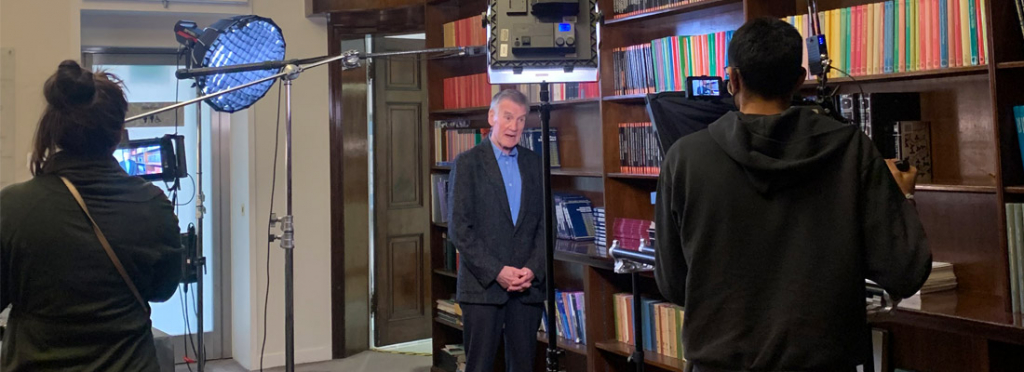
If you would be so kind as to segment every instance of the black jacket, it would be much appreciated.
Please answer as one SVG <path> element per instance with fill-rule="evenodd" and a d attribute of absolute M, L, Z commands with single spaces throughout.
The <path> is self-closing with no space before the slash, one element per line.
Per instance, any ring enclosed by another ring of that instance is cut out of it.
<path fill-rule="evenodd" d="M 0 369 L 6 372 L 31 371 L 157 371 L 156 354 L 149 316 L 136 300 L 100 244 L 86 216 L 58 175 L 66 177 L 76 186 L 93 216 L 143 297 L 149 301 L 165 301 L 174 293 L 181 275 L 183 250 L 180 243 L 178 222 L 170 202 L 156 186 L 139 178 L 127 176 L 112 156 L 85 160 L 57 152 L 46 164 L 44 173 L 26 182 L 4 188 L 0 194 L 0 308 L 12 304 L 8 328 L 4 336 Z"/>
<path fill-rule="evenodd" d="M 659 181 L 656 206 L 657 254 L 656 280 L 663 295 L 672 302 L 685 305 L 683 340 L 687 359 L 696 364 L 725 370 L 780 371 L 848 368 L 863 362 L 866 326 L 864 278 L 873 280 L 892 294 L 906 298 L 919 290 L 930 271 L 931 257 L 921 223 L 912 204 L 906 200 L 874 145 L 856 128 L 800 108 L 792 108 L 777 116 L 756 116 L 730 112 L 704 130 L 678 140 L 667 153 Z"/>
<path fill-rule="evenodd" d="M 546 268 L 543 223 L 543 194 L 541 188 L 541 157 L 524 147 L 519 146 L 517 160 L 522 180 L 521 203 L 517 223 L 513 225 L 501 173 L 490 142 L 486 140 L 455 158 L 449 177 L 449 238 L 460 252 L 456 300 L 463 303 L 486 304 L 504 304 L 510 295 L 495 279 L 504 266 L 529 267 L 536 277 L 525 292 L 513 294 L 526 303 L 539 303 L 545 301 L 544 277 Z"/>

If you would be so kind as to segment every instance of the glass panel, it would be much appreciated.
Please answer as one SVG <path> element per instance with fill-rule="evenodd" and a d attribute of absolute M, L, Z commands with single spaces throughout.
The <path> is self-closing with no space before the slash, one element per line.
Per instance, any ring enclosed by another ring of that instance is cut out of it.
<path fill-rule="evenodd" d="M 203 131 L 203 154 L 212 154 L 210 146 L 210 110 L 206 104 L 185 106 L 182 116 L 184 125 L 176 128 L 172 123 L 162 126 L 151 126 L 139 127 L 137 123 L 128 123 L 129 139 L 134 140 L 157 138 L 167 134 L 177 133 L 184 136 L 186 165 L 190 177 L 181 179 L 176 208 L 181 232 L 185 232 L 190 224 L 196 224 L 195 208 L 198 197 L 196 193 L 196 110 L 200 108 Z M 191 81 L 175 79 L 174 74 L 177 67 L 172 65 L 96 65 L 93 69 L 109 71 L 124 80 L 128 101 L 132 103 L 185 101 L 196 97 L 196 92 L 191 86 Z M 182 285 L 171 299 L 163 303 L 153 303 L 152 319 L 154 327 L 172 336 L 185 335 L 187 323 L 190 333 L 196 333 L 195 300 L 195 284 L 185 291 Z M 212 181 L 208 177 L 203 180 L 207 212 L 204 218 L 203 254 L 207 257 L 207 271 L 203 277 L 205 289 L 204 298 L 204 330 L 209 333 L 214 329 L 213 306 L 214 293 L 213 278 L 216 265 L 210 252 L 213 246 L 213 236 L 212 221 L 217 211 L 212 207 L 218 202 L 212 198 Z M 204 174 L 211 174 L 211 155 L 203 158 Z M 171 185 L 156 180 L 155 184 L 171 197 L 167 190 Z M 184 318 L 186 300 L 188 304 L 188 317 Z"/>

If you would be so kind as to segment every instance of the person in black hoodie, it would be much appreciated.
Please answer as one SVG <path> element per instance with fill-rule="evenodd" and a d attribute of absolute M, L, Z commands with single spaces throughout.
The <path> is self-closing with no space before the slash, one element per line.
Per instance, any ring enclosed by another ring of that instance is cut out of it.
<path fill-rule="evenodd" d="M 919 290 L 931 270 L 931 256 L 922 227 L 912 201 L 916 169 L 901 173 L 878 152 L 870 140 L 853 125 L 844 124 L 806 108 L 790 107 L 791 98 L 805 79 L 805 70 L 801 67 L 802 49 L 800 34 L 783 20 L 753 19 L 737 31 L 729 46 L 728 90 L 734 95 L 740 112 L 730 112 L 705 129 L 678 140 L 666 154 L 658 184 L 656 206 L 656 282 L 665 299 L 686 306 L 682 335 L 688 367 L 695 371 L 852 371 L 866 359 L 865 279 L 873 280 L 895 297 L 909 297 Z"/>
<path fill-rule="evenodd" d="M 89 71 L 70 60 L 62 62 L 43 87 L 47 105 L 37 130 L 31 163 L 32 179 L 0 190 L 0 309 L 12 305 L 0 355 L 0 371 L 159 371 L 148 302 L 164 302 L 174 294 L 182 274 L 183 256 L 178 223 L 172 204 L 158 187 L 138 177 L 129 177 L 112 155 L 121 138 L 128 104 L 119 80 L 111 74 Z M 120 275 L 88 218 L 62 177 L 77 190 L 135 289 Z"/>

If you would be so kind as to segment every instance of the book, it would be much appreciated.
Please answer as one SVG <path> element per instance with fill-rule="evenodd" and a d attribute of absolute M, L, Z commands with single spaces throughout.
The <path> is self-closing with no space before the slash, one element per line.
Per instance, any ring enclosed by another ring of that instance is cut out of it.
<path fill-rule="evenodd" d="M 1015 210 L 1020 206 L 1014 203 L 1007 203 L 1005 207 L 1007 234 L 1008 258 L 1010 275 L 1011 301 L 1012 312 L 1017 313 L 1021 311 L 1021 289 L 1018 283 L 1018 278 L 1021 274 L 1016 258 L 1017 251 L 1021 248 L 1017 246 L 1015 238 L 1016 231 L 1020 228 L 1014 221 Z"/>
<path fill-rule="evenodd" d="M 932 183 L 932 167 L 930 123 L 925 121 L 899 121 L 893 126 L 894 130 L 893 138 L 896 143 L 896 159 L 906 159 L 910 165 L 916 167 L 918 171 L 917 176 L 917 182 L 922 183 Z"/>

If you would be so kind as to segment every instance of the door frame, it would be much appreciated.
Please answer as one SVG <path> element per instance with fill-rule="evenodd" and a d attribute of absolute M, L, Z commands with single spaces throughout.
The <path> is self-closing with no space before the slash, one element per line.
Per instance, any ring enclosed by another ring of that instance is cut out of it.
<path fill-rule="evenodd" d="M 207 360 L 224 359 L 231 358 L 231 250 L 226 248 L 231 246 L 231 233 L 222 233 L 230 227 L 230 177 L 230 115 L 216 112 L 208 108 L 197 110 L 197 120 L 202 120 L 203 111 L 210 113 L 210 138 L 203 139 L 210 144 L 211 152 L 203 157 L 210 156 L 212 169 L 204 169 L 204 180 L 210 180 L 212 193 L 206 197 L 218 202 L 207 206 L 208 210 L 224 211 L 216 214 L 208 212 L 206 218 L 211 218 L 211 228 L 207 230 L 213 234 L 213 247 L 205 247 L 203 254 L 217 264 L 212 277 L 212 287 L 207 290 L 216 290 L 212 311 L 214 328 L 212 332 L 206 333 L 205 339 Z M 91 69 L 97 64 L 152 65 L 173 65 L 177 63 L 177 50 L 173 48 L 97 47 L 82 47 L 82 60 L 83 67 Z M 182 336 L 175 336 L 172 341 L 175 348 L 175 364 L 183 363 L 184 351 L 178 348 L 187 340 Z M 178 213 L 195 213 L 189 211 Z"/>

